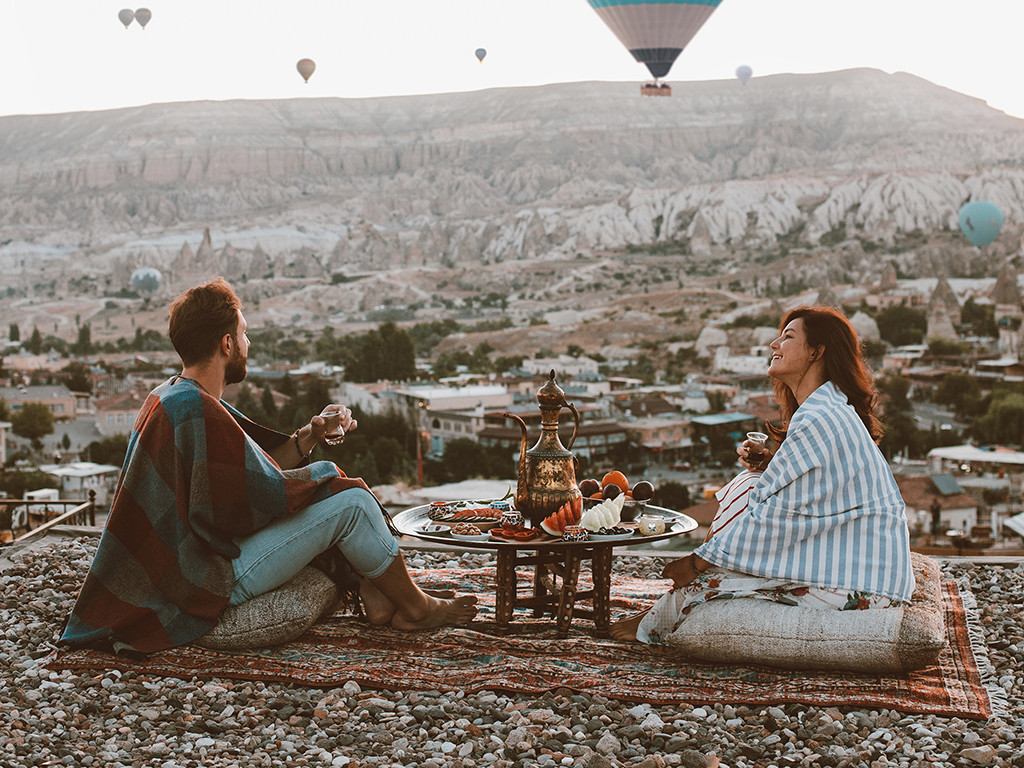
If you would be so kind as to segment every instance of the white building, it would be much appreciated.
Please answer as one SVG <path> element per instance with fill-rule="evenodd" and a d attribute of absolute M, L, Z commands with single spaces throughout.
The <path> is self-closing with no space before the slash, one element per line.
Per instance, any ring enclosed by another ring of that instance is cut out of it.
<path fill-rule="evenodd" d="M 532 374 L 546 376 L 551 370 L 555 370 L 557 377 L 570 376 L 579 376 L 583 374 L 598 374 L 598 362 L 584 356 L 574 357 L 567 355 L 560 355 L 554 358 L 525 359 L 522 364 L 522 368 Z"/>
<path fill-rule="evenodd" d="M 116 482 L 120 467 L 89 462 L 75 462 L 68 464 L 52 464 L 40 465 L 39 470 L 54 478 L 62 499 L 88 499 L 89 490 L 95 491 L 97 504 L 104 505 L 108 503 Z"/>

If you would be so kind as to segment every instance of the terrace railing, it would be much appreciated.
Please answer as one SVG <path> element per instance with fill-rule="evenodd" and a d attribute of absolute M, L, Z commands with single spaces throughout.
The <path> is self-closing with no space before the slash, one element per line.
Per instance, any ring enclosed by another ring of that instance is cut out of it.
<path fill-rule="evenodd" d="M 0 545 L 18 543 L 43 534 L 57 526 L 64 525 L 95 525 L 96 515 L 96 492 L 90 489 L 87 500 L 73 499 L 46 500 L 32 499 L 0 499 L 0 508 L 5 508 L 3 518 L 8 521 L 13 520 L 13 514 L 20 505 L 27 505 L 26 518 L 26 531 L 15 537 L 11 529 L 4 530 L 0 523 Z M 41 516 L 36 510 L 43 506 L 43 522 L 32 528 L 33 519 Z M 56 506 L 64 510 L 51 516 Z M 3 535 L 7 531 L 9 541 L 3 541 Z"/>

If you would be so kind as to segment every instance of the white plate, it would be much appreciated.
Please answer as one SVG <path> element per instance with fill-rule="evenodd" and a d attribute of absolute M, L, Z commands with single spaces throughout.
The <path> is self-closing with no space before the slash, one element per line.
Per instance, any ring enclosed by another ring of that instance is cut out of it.
<path fill-rule="evenodd" d="M 435 535 L 442 534 L 450 532 L 450 527 L 446 525 L 433 524 L 420 527 L 419 532 L 424 534 Z"/>
<path fill-rule="evenodd" d="M 475 542 L 486 541 L 490 539 L 490 534 L 482 532 L 479 534 L 473 535 L 459 534 L 452 532 L 451 535 L 453 539 L 465 541 L 473 541 Z"/>
<path fill-rule="evenodd" d="M 589 532 L 589 538 L 594 541 L 615 541 L 628 539 L 634 537 L 634 531 L 622 534 L 616 534 L 604 535 L 593 532 Z"/>

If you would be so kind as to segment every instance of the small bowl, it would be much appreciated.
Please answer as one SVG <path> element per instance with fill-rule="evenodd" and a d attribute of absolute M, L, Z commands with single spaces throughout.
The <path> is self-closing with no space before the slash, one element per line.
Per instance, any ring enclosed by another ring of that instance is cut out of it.
<path fill-rule="evenodd" d="M 620 514 L 620 521 L 631 522 L 636 520 L 638 516 L 642 516 L 645 512 L 648 503 L 647 500 L 639 500 L 627 499 L 624 504 Z"/>

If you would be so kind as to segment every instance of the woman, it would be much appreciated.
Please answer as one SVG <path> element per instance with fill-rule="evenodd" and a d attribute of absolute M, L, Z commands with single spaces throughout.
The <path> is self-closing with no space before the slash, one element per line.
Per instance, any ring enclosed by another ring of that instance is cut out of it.
<path fill-rule="evenodd" d="M 650 611 L 618 622 L 612 626 L 612 637 L 656 644 L 664 642 L 694 608 L 710 599 L 751 597 L 804 606 L 842 610 L 891 607 L 908 603 L 914 588 L 904 503 L 888 465 L 876 445 L 883 431 L 874 410 L 877 398 L 870 373 L 863 360 L 856 333 L 842 312 L 824 306 L 804 306 L 789 311 L 780 323 L 780 335 L 769 345 L 772 353 L 768 371 L 781 412 L 782 429 L 767 427 L 779 447 L 776 453 L 751 454 L 752 442 L 746 441 L 737 450 L 745 470 L 717 494 L 721 505 L 708 539 L 689 556 L 667 564 L 662 575 L 673 580 L 673 587 Z"/>

